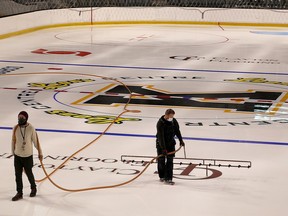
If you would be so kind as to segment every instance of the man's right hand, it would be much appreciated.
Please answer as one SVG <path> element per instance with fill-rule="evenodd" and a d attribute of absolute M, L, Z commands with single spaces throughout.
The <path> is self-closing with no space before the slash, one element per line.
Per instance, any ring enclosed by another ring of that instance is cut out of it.
<path fill-rule="evenodd" d="M 163 151 L 162 149 L 162 154 L 165 156 L 167 156 L 168 153 L 166 149 L 164 149 Z"/>

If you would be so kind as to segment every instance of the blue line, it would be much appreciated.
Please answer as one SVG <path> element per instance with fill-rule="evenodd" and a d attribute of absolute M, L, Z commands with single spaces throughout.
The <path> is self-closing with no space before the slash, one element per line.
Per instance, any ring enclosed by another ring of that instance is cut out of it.
<path fill-rule="evenodd" d="M 252 74 L 273 75 L 280 75 L 287 76 L 288 74 L 288 73 L 284 73 L 276 72 L 275 73 L 269 72 L 256 72 L 236 71 L 215 70 L 188 69 L 182 68 L 166 68 L 150 67 L 130 66 L 109 65 L 88 64 L 70 63 L 66 63 L 46 62 L 42 62 L 26 61 L 6 60 L 0 60 L 0 62 L 11 63 L 33 64 L 52 65 L 72 66 L 83 67 L 91 67 L 108 68 L 129 69 L 146 70 L 175 71 L 193 72 L 214 73 L 219 73 L 240 74 Z"/>
<path fill-rule="evenodd" d="M 270 35 L 276 35 L 287 36 L 288 34 L 288 32 L 276 32 L 262 31 L 250 31 L 250 32 L 255 34 Z"/>
<path fill-rule="evenodd" d="M 271 145 L 288 146 L 288 143 L 280 142 L 263 141 L 243 140 L 235 140 L 225 139 L 209 138 L 205 138 L 187 137 L 183 137 L 184 140 L 204 141 L 222 142 L 231 143 L 237 143 L 256 144 L 267 145 Z M 36 131 L 43 132 L 61 133 L 84 134 L 100 135 L 101 133 L 102 132 L 82 131 L 63 130 L 47 129 L 36 129 Z M 108 133 L 110 132 L 104 134 L 107 136 L 113 136 L 132 137 L 151 138 L 155 139 L 155 135 L 135 134 L 115 133 Z M 10 127 L 0 127 L 0 130 L 11 130 L 14 128 Z"/>

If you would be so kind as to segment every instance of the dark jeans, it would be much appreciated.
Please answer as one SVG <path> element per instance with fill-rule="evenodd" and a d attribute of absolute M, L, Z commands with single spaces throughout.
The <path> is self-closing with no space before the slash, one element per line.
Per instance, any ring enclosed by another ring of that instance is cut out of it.
<path fill-rule="evenodd" d="M 20 157 L 16 155 L 14 157 L 14 164 L 16 180 L 16 189 L 18 193 L 23 194 L 23 183 L 22 179 L 23 167 L 30 183 L 30 185 L 31 189 L 35 189 L 36 187 L 34 176 L 32 171 L 33 165 L 33 156 L 27 157 Z"/>
<path fill-rule="evenodd" d="M 158 172 L 159 178 L 164 178 L 166 180 L 172 180 L 173 178 L 173 160 L 175 155 L 167 155 L 169 156 L 165 156 L 158 158 L 157 162 L 158 164 Z M 162 150 L 161 148 L 157 148 L 157 154 L 160 155 L 162 154 Z M 168 151 L 173 151 L 173 148 L 172 150 Z"/>

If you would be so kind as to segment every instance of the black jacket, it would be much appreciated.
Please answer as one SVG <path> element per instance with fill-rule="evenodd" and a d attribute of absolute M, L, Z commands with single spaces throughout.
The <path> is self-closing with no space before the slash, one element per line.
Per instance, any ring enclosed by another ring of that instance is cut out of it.
<path fill-rule="evenodd" d="M 157 131 L 156 138 L 157 138 L 156 142 L 157 148 L 166 149 L 170 149 L 170 148 L 175 146 L 176 142 L 175 140 L 175 136 L 177 136 L 179 140 L 179 141 L 183 141 L 181 133 L 179 129 L 179 125 L 177 120 L 174 118 L 173 117 L 173 121 L 170 122 L 165 119 L 163 115 L 158 121 L 157 124 Z"/>

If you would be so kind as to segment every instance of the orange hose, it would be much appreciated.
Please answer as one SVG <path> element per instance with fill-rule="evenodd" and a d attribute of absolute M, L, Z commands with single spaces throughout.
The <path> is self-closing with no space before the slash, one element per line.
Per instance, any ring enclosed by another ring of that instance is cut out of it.
<path fill-rule="evenodd" d="M 163 156 L 164 155 L 160 155 L 156 157 L 155 157 L 149 162 L 146 165 L 143 170 L 130 180 L 120 183 L 112 185 L 102 186 L 98 186 L 86 188 L 76 189 L 71 189 L 65 188 L 55 183 L 50 177 L 52 175 L 49 175 L 43 165 L 42 161 L 40 161 L 41 164 L 44 172 L 46 176 L 53 185 L 59 189 L 64 191 L 71 192 L 80 192 L 93 190 L 106 189 L 118 187 L 123 186 L 132 182 L 141 176 L 155 160 Z M 177 152 L 181 149 L 182 146 L 180 146 L 176 151 L 170 152 L 169 151 L 168 155 L 173 154 Z"/>

